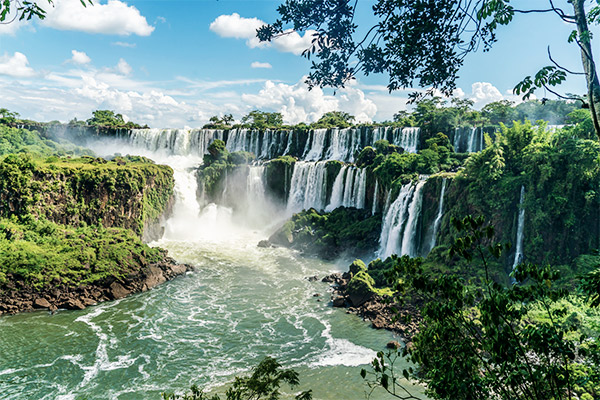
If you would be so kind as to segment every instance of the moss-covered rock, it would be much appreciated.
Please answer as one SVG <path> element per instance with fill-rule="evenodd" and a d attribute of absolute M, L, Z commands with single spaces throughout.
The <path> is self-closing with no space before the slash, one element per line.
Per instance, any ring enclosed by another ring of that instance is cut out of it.
<path fill-rule="evenodd" d="M 343 254 L 352 257 L 357 257 L 373 253 L 377 246 L 381 227 L 381 214 L 371 215 L 370 211 L 340 207 L 329 213 L 320 213 L 314 209 L 309 209 L 295 215 L 270 237 L 269 241 L 274 244 L 292 248 L 328 259 L 333 259 Z"/>
<path fill-rule="evenodd" d="M 4 217 L 32 215 L 36 218 L 44 218 L 60 224 L 78 226 L 82 224 L 93 225 L 100 224 L 106 227 L 118 227 L 130 229 L 141 236 L 149 226 L 160 219 L 172 207 L 173 195 L 173 170 L 169 167 L 141 161 L 132 162 L 122 159 L 110 161 L 99 158 L 88 157 L 82 158 L 61 158 L 53 157 L 42 159 L 26 154 L 11 154 L 0 161 L 0 216 Z"/>
<path fill-rule="evenodd" d="M 291 180 L 296 159 L 290 156 L 284 156 L 271 160 L 266 165 L 266 174 L 265 176 L 267 188 L 272 195 L 282 203 L 286 203 L 289 193 Z"/>

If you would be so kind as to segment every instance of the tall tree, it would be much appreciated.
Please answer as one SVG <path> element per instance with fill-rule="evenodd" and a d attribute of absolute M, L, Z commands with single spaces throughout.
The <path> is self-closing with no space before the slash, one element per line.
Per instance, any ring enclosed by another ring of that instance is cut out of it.
<path fill-rule="evenodd" d="M 510 24 L 516 14 L 547 13 L 555 14 L 560 22 L 573 25 L 573 30 L 568 40 L 579 47 L 588 90 L 585 96 L 577 97 L 585 108 L 590 108 L 596 132 L 600 138 L 600 85 L 594 60 L 588 23 L 600 24 L 600 4 L 595 0 L 596 5 L 586 13 L 585 0 L 562 0 L 559 7 L 556 0 L 547 0 L 547 7 L 539 9 L 529 8 L 526 1 L 512 0 L 377 0 L 373 6 L 373 12 L 378 22 L 359 37 L 355 16 L 359 0 L 286 0 L 278 9 L 281 18 L 271 24 L 260 28 L 257 33 L 260 40 L 267 40 L 296 31 L 315 30 L 312 46 L 303 53 L 307 58 L 315 57 L 307 81 L 310 87 L 325 86 L 342 87 L 359 72 L 366 74 L 383 73 L 389 76 L 388 90 L 393 90 L 418 86 L 427 88 L 426 94 L 432 94 L 436 89 L 449 96 L 456 88 L 456 80 L 466 55 L 479 49 L 488 50 L 497 40 L 496 31 L 499 26 Z M 515 87 L 515 92 L 527 98 L 538 88 L 544 88 L 564 98 L 550 87 L 561 84 L 571 72 L 558 64 L 550 57 L 552 64 L 544 67 L 532 77 L 528 76 Z M 424 95 L 416 91 L 410 97 L 414 100 Z M 517 8 L 514 3 L 522 4 L 525 8 Z"/>

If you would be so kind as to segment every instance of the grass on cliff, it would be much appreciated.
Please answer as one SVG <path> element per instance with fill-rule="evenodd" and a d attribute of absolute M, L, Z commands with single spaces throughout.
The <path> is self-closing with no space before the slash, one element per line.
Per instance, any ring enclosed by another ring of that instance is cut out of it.
<path fill-rule="evenodd" d="M 39 290 L 59 285 L 71 287 L 97 282 L 109 277 L 122 278 L 144 265 L 162 260 L 165 256 L 164 250 L 147 246 L 130 230 L 115 228 L 105 228 L 99 225 L 91 226 L 71 227 L 29 217 L 21 219 L 14 217 L 0 219 L 0 291 L 17 289 L 21 286 L 31 286 Z"/>
<path fill-rule="evenodd" d="M 46 157 L 24 153 L 10 155 L 0 159 L 0 216 L 7 217 L 14 215 L 22 217 L 32 214 L 38 217 L 71 225 L 79 225 L 82 221 L 89 225 L 99 224 L 129 228 L 141 235 L 145 223 L 156 219 L 164 212 L 173 193 L 173 173 L 171 167 L 159 165 L 138 157 L 120 158 L 110 161 L 101 158 L 87 157 L 73 158 L 52 156 Z"/>

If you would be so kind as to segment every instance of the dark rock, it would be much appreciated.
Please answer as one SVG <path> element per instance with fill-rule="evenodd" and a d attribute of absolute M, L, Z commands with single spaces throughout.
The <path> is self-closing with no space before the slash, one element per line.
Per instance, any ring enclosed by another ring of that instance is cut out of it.
<path fill-rule="evenodd" d="M 312 276 L 305 278 L 310 282 L 314 282 L 318 280 L 318 276 L 316 275 Z"/>
<path fill-rule="evenodd" d="M 312 295 L 314 296 L 312 297 L 317 297 L 322 296 L 318 293 L 316 293 Z"/>
<path fill-rule="evenodd" d="M 36 308 L 50 308 L 51 306 L 51 305 L 46 299 L 42 298 L 36 298 L 33 303 L 33 306 Z"/>
<path fill-rule="evenodd" d="M 322 280 L 322 282 L 329 283 L 334 283 L 341 279 L 341 273 L 334 273 L 324 277 Z"/>
<path fill-rule="evenodd" d="M 258 242 L 257 247 L 262 248 L 267 248 L 271 247 L 271 242 L 270 244 L 269 240 L 262 240 Z"/>
<path fill-rule="evenodd" d="M 343 297 L 339 296 L 337 297 L 335 297 L 332 302 L 333 307 L 344 307 L 345 305 L 345 300 Z"/>
<path fill-rule="evenodd" d="M 397 349 L 401 348 L 401 344 L 397 341 L 395 341 L 391 340 L 393 341 L 389 341 L 386 346 L 389 349 Z"/>

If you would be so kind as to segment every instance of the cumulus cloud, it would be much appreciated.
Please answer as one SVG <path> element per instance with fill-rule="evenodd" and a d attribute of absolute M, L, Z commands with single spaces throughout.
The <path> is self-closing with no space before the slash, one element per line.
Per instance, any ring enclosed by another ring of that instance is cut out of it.
<path fill-rule="evenodd" d="M 210 24 L 209 29 L 222 37 L 228 38 L 245 39 L 249 39 L 256 36 L 256 31 L 266 23 L 256 18 L 245 18 L 236 13 L 229 15 L 221 15 L 218 17 Z"/>
<path fill-rule="evenodd" d="M 286 123 L 293 124 L 301 122 L 313 122 L 317 120 L 325 113 L 331 111 L 345 111 L 355 116 L 357 121 L 364 122 L 370 122 L 377 111 L 377 107 L 372 101 L 366 98 L 364 92 L 357 88 L 349 87 L 339 90 L 337 96 L 327 95 L 320 87 L 309 90 L 303 79 L 294 85 L 281 83 L 277 84 L 268 80 L 257 94 L 242 94 L 242 101 L 252 108 L 281 112 Z"/>
<path fill-rule="evenodd" d="M 141 36 L 148 36 L 156 29 L 148 23 L 145 17 L 141 15 L 138 9 L 118 0 L 109 0 L 105 5 L 98 2 L 83 7 L 79 1 L 67 0 L 54 0 L 54 6 L 45 6 L 48 15 L 40 24 L 56 29 L 80 31 L 88 33 L 111 34 L 127 36 L 133 34 Z"/>
<path fill-rule="evenodd" d="M 494 86 L 488 82 L 476 82 L 472 84 L 472 94 L 468 97 L 475 102 L 474 107 L 476 108 L 480 108 L 487 104 L 491 102 L 499 101 L 504 99 L 504 97 L 500 91 Z"/>
<path fill-rule="evenodd" d="M 222 37 L 227 38 L 246 39 L 247 46 L 251 48 L 261 48 L 272 47 L 282 52 L 289 52 L 298 55 L 311 46 L 313 35 L 317 32 L 312 30 L 307 30 L 303 36 L 291 30 L 284 31 L 284 34 L 274 39 L 270 42 L 260 42 L 256 35 L 256 31 L 267 23 L 257 18 L 248 18 L 242 17 L 236 13 L 229 15 L 222 15 L 218 17 L 210 24 L 209 29 Z"/>
<path fill-rule="evenodd" d="M 125 75 L 129 75 L 132 71 L 132 67 L 122 58 L 121 58 L 118 63 L 117 66 L 117 71 L 122 74 Z"/>
<path fill-rule="evenodd" d="M 251 63 L 251 68 L 255 68 L 270 69 L 272 68 L 272 65 L 269 63 L 265 63 L 256 61 Z"/>
<path fill-rule="evenodd" d="M 29 65 L 28 59 L 24 54 L 19 52 L 15 52 L 12 56 L 6 54 L 0 58 L 0 75 L 6 75 L 14 77 L 22 78 L 34 76 L 35 72 Z"/>
<path fill-rule="evenodd" d="M 91 61 L 90 57 L 84 52 L 81 52 L 76 50 L 72 50 L 72 57 L 69 61 L 76 64 L 82 65 L 90 63 Z"/>

